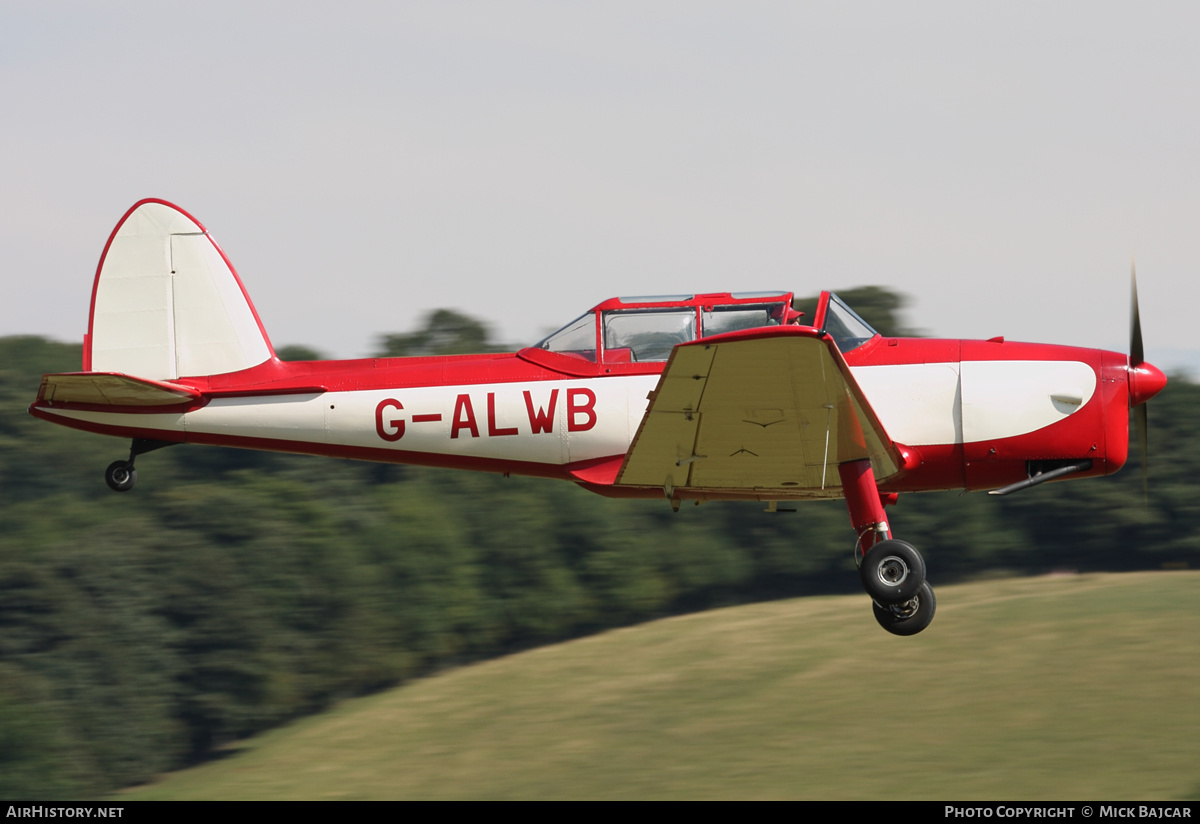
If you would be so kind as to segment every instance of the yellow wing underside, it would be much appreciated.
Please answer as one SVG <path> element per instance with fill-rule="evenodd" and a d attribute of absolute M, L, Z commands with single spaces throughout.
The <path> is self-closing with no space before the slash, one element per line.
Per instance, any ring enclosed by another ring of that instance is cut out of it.
<path fill-rule="evenodd" d="M 674 489 L 760 492 L 762 498 L 841 497 L 838 464 L 869 458 L 878 481 L 897 473 L 902 463 L 899 452 L 882 427 L 832 340 L 783 330 L 768 336 L 683 345 L 674 350 L 619 472 L 616 484 L 661 487 L 669 497 Z"/>

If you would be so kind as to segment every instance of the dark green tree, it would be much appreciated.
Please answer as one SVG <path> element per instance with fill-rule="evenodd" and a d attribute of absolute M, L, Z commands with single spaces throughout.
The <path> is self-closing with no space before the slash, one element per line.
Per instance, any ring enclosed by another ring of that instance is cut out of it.
<path fill-rule="evenodd" d="M 423 316 L 422 327 L 413 332 L 384 335 L 382 339 L 378 357 L 402 357 L 480 353 L 500 351 L 504 348 L 490 342 L 489 330 L 483 322 L 451 309 L 437 309 Z"/>
<path fill-rule="evenodd" d="M 884 337 L 910 337 L 923 335 L 921 331 L 907 326 L 901 316 L 902 311 L 910 302 L 909 298 L 901 293 L 879 286 L 866 286 L 833 290 L 846 303 L 864 320 Z M 815 313 L 818 296 L 798 297 L 794 303 L 805 315 L 805 323 L 811 323 Z"/>
<path fill-rule="evenodd" d="M 286 362 L 309 361 L 314 361 L 326 359 L 324 355 L 317 350 L 307 346 L 301 345 L 287 345 L 276 349 L 276 354 L 279 359 Z"/>
<path fill-rule="evenodd" d="M 861 317 L 885 337 L 920 336 L 921 332 L 906 325 L 901 316 L 901 311 L 911 302 L 907 296 L 884 287 L 874 286 L 866 286 L 840 290 L 836 293 Z"/>

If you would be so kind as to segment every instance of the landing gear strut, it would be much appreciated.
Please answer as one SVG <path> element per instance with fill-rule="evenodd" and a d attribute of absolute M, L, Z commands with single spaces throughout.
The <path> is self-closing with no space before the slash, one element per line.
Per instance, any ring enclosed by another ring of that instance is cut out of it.
<path fill-rule="evenodd" d="M 858 535 L 856 554 L 862 585 L 872 600 L 876 620 L 886 630 L 897 635 L 913 635 L 925 629 L 933 619 L 936 603 L 932 589 L 926 581 L 926 567 L 923 559 L 916 549 L 906 542 L 892 539 L 883 501 L 876 486 L 869 460 L 864 459 L 839 465 L 839 472 L 852 524 Z"/>
<path fill-rule="evenodd" d="M 131 445 L 130 454 L 128 461 L 119 460 L 112 463 L 105 469 L 105 480 L 110 489 L 117 492 L 125 492 L 133 488 L 136 482 L 137 474 L 134 463 L 137 456 L 160 448 L 173 445 L 174 442 L 161 441 L 139 438 L 134 438 Z"/>

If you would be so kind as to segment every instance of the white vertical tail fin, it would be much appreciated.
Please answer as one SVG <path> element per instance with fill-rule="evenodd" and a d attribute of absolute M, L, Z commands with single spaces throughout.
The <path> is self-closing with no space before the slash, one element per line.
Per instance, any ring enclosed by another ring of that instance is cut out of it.
<path fill-rule="evenodd" d="M 173 204 L 149 198 L 134 205 L 114 228 L 100 260 L 93 290 L 89 330 L 84 347 L 84 371 L 123 373 L 156 380 L 229 373 L 255 366 L 274 357 L 273 349 L 238 276 L 224 254 L 199 222 Z"/>

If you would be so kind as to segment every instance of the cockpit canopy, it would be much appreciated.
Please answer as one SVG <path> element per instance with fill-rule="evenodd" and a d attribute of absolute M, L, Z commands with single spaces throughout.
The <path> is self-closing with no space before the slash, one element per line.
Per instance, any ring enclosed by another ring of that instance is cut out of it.
<path fill-rule="evenodd" d="M 614 298 L 606 301 L 537 343 L 534 348 L 605 364 L 666 362 L 675 346 L 693 340 L 736 331 L 792 324 L 804 324 L 807 318 L 793 307 L 793 295 L 784 291 Z M 813 322 L 832 335 L 843 352 L 856 348 L 877 333 L 834 294 L 826 292 L 819 299 Z"/>

